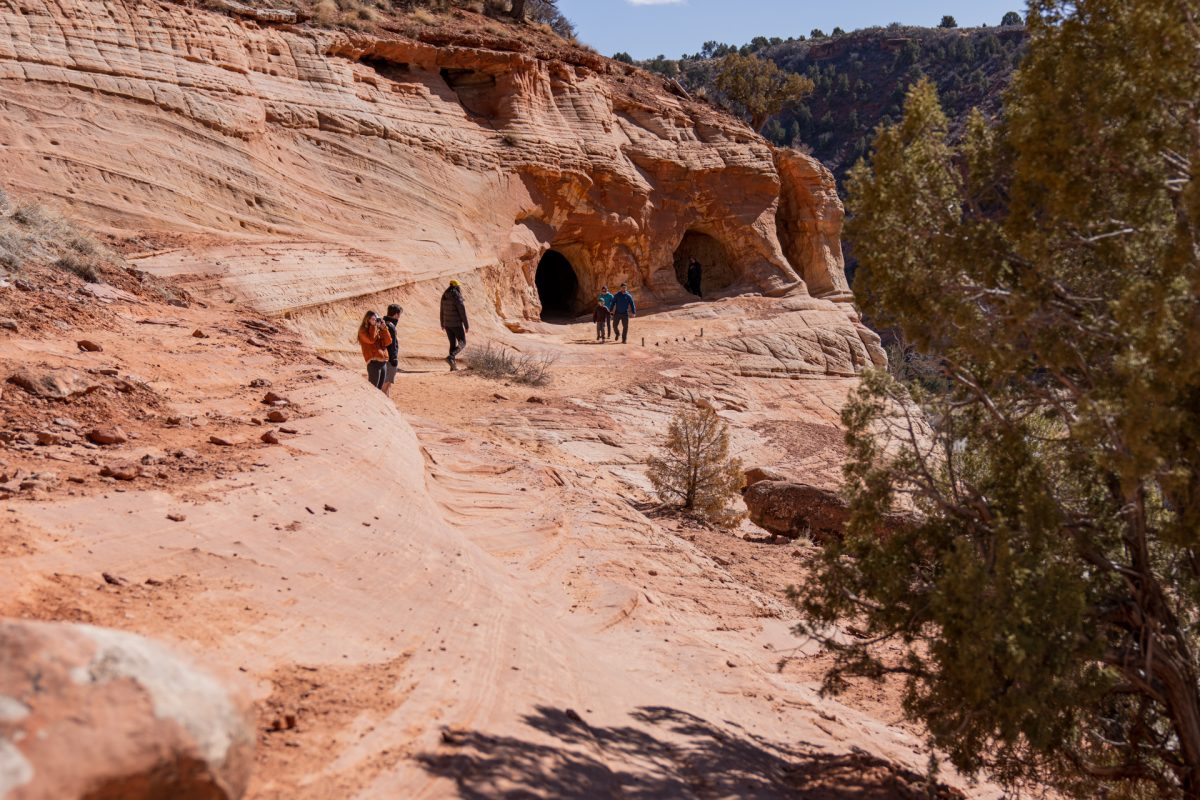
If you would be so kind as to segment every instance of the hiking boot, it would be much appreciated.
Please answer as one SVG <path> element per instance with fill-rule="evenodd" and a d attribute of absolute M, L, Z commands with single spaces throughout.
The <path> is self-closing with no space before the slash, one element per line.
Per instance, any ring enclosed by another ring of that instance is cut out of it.
<path fill-rule="evenodd" d="M 449 356 L 445 359 L 449 365 L 451 371 L 456 371 L 457 369 L 456 362 L 454 358 Z"/>

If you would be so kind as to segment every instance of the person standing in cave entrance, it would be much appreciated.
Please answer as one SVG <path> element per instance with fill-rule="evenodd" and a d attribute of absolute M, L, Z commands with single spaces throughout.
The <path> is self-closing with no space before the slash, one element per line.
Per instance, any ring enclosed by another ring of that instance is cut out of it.
<path fill-rule="evenodd" d="M 397 325 L 403 310 L 399 304 L 392 304 L 388 306 L 387 313 L 383 320 L 391 337 L 391 343 L 387 346 L 388 359 L 382 389 L 385 395 L 389 395 L 398 370 L 398 340 Z"/>
<path fill-rule="evenodd" d="M 636 316 L 636 306 L 632 295 L 627 292 L 627 284 L 622 283 L 619 292 L 614 296 L 613 309 L 613 336 L 615 340 L 619 328 L 621 332 L 621 342 L 626 344 L 628 332 L 630 316 Z"/>
<path fill-rule="evenodd" d="M 698 297 L 702 298 L 701 288 L 702 274 L 702 268 L 700 263 L 694 256 L 689 262 L 687 270 L 687 285 L 688 291 Z"/>
<path fill-rule="evenodd" d="M 615 322 L 612 316 L 614 301 L 614 295 L 609 291 L 607 285 L 601 287 L 601 293 L 599 296 L 599 301 L 604 304 L 609 313 L 605 324 L 607 335 L 615 339 Z"/>
<path fill-rule="evenodd" d="M 469 325 L 461 290 L 461 284 L 456 280 L 451 280 L 448 287 L 441 296 L 440 307 L 440 319 L 441 327 L 446 331 L 449 342 L 449 353 L 446 359 L 451 371 L 457 370 L 456 357 L 466 346 L 466 335 L 469 329 Z"/>

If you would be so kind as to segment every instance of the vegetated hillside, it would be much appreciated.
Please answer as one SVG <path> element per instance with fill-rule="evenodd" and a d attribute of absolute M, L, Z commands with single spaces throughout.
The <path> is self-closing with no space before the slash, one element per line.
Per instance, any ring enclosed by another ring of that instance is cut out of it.
<path fill-rule="evenodd" d="M 769 120 L 761 133 L 778 145 L 806 146 L 841 179 L 858 158 L 867 152 L 876 126 L 899 119 L 904 95 L 909 85 L 925 74 L 937 83 L 945 110 L 957 129 L 974 106 L 991 115 L 999 111 L 1001 96 L 1023 52 L 1026 32 L 1023 26 L 966 29 L 890 26 L 820 37 L 785 39 L 760 37 L 739 48 L 715 42 L 706 42 L 701 52 L 676 61 L 661 57 L 640 64 L 645 68 L 675 78 L 692 93 L 723 104 L 724 99 L 713 84 L 721 57 L 731 52 L 751 53 L 772 60 L 783 69 L 811 77 L 816 87 L 811 97 Z"/>

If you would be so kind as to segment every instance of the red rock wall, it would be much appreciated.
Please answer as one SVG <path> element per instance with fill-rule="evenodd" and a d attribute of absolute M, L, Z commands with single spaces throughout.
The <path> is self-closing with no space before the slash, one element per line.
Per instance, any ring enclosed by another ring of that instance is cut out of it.
<path fill-rule="evenodd" d="M 629 280 L 647 306 L 686 297 L 673 274 L 673 252 L 689 229 L 717 237 L 731 255 L 739 289 L 775 294 L 804 290 L 801 276 L 824 292 L 845 290 L 837 239 L 841 210 L 836 197 L 808 177 L 821 169 L 798 154 L 782 158 L 737 120 L 669 93 L 654 79 L 581 50 L 570 64 L 516 44 L 513 51 L 343 33 L 300 26 L 271 26 L 170 3 L 111 0 L 22 0 L 0 8 L 0 182 L 56 201 L 70 212 L 124 235 L 152 234 L 142 264 L 250 298 L 268 313 L 302 315 L 387 294 L 404 296 L 452 275 L 491 275 L 487 288 L 501 319 L 529 318 L 539 311 L 533 277 L 539 255 L 552 246 L 570 259 L 578 274 L 582 300 L 603 284 Z M 781 220 L 781 171 L 787 179 Z"/>

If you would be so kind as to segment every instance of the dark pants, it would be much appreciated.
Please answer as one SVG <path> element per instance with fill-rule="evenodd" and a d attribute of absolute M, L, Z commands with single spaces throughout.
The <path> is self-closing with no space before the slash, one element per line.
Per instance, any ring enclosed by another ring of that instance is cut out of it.
<path fill-rule="evenodd" d="M 688 287 L 689 292 L 699 297 L 702 297 L 700 281 L 699 279 L 694 278 L 689 280 Z"/>
<path fill-rule="evenodd" d="M 384 382 L 385 382 L 387 362 L 376 360 L 368 361 L 367 368 L 368 376 L 370 383 L 378 389 L 382 389 Z"/>
<path fill-rule="evenodd" d="M 604 341 L 607 336 L 607 331 L 609 327 L 609 323 L 607 318 L 596 321 L 597 340 Z"/>
<path fill-rule="evenodd" d="M 629 318 L 628 314 L 620 314 L 615 316 L 613 323 L 613 337 L 616 338 L 618 329 L 621 329 L 621 341 L 624 343 L 627 339 L 629 324 Z"/>
<path fill-rule="evenodd" d="M 456 326 L 445 329 L 448 337 L 449 345 L 449 351 L 448 358 L 452 359 L 466 347 L 466 332 L 463 326 Z"/>

